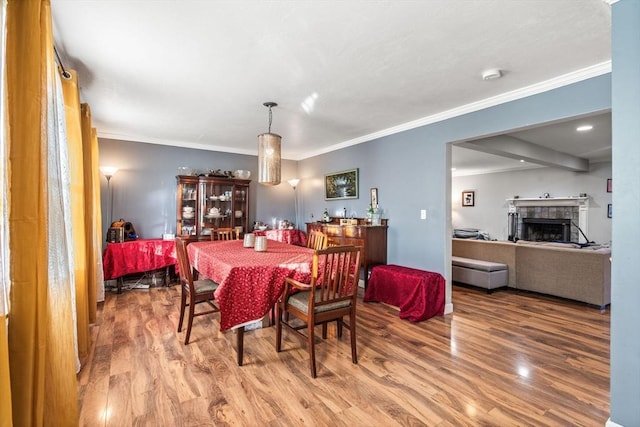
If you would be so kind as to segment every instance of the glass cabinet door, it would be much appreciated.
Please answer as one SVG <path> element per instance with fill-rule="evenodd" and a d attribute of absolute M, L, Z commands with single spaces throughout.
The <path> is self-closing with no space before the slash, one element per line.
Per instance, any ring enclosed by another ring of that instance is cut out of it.
<path fill-rule="evenodd" d="M 199 221 L 200 225 L 200 235 L 210 235 L 213 229 L 224 228 L 232 227 L 232 216 L 233 212 L 232 207 L 233 183 L 227 181 L 211 180 L 201 180 L 201 204 Z"/>
<path fill-rule="evenodd" d="M 197 235 L 198 231 L 197 227 L 198 205 L 198 181 L 197 177 L 182 176 L 178 176 L 177 194 L 176 231 L 176 235 Z"/>
<path fill-rule="evenodd" d="M 248 225 L 249 206 L 248 202 L 249 198 L 249 184 L 237 184 L 234 189 L 233 196 L 233 210 L 232 227 L 238 229 L 241 235 L 244 233 L 249 232 Z"/>

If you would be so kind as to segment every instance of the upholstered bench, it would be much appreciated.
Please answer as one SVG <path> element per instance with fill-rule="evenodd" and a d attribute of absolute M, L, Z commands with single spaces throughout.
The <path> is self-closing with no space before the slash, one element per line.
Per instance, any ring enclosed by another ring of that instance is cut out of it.
<path fill-rule="evenodd" d="M 486 289 L 489 293 L 494 289 L 508 286 L 508 268 L 506 264 L 452 256 L 452 277 L 453 281 L 480 287 Z"/>
<path fill-rule="evenodd" d="M 445 278 L 438 273 L 432 272 L 396 265 L 380 265 L 373 268 L 366 289 L 363 301 L 368 302 L 381 302 L 400 308 L 399 317 L 414 322 L 426 320 L 434 316 L 443 316 L 445 303 Z"/>

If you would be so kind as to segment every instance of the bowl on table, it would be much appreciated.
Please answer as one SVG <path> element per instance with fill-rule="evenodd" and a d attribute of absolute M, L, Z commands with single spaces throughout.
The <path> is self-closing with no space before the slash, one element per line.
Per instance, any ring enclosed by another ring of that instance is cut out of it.
<path fill-rule="evenodd" d="M 265 231 L 268 227 L 265 225 L 261 225 L 263 226 L 258 226 L 258 230 L 263 231 Z"/>

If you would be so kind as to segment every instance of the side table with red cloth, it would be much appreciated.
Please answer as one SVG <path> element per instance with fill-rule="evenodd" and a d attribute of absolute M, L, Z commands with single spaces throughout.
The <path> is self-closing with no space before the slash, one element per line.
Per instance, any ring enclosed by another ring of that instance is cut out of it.
<path fill-rule="evenodd" d="M 152 271 L 167 267 L 174 264 L 177 269 L 177 259 L 174 240 L 150 239 L 140 239 L 132 241 L 128 241 L 120 243 L 108 243 L 103 255 L 103 267 L 105 280 L 112 280 L 130 274 Z"/>
<path fill-rule="evenodd" d="M 272 230 L 258 231 L 253 231 L 253 234 L 257 236 L 266 236 L 270 240 L 275 240 L 281 242 L 299 246 L 306 246 L 306 242 L 307 240 L 306 235 L 303 231 L 296 229 L 276 229 Z"/>
<path fill-rule="evenodd" d="M 399 317 L 414 322 L 422 321 L 437 315 L 443 317 L 445 302 L 445 280 L 443 276 L 437 273 L 395 265 L 374 266 L 371 273 L 364 297 L 364 302 L 383 302 L 400 308 Z"/>

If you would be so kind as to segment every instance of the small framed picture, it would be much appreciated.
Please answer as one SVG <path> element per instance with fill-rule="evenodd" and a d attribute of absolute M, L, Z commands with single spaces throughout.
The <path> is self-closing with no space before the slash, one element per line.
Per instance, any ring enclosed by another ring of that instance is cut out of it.
<path fill-rule="evenodd" d="M 612 204 L 608 204 L 607 216 L 608 218 L 612 218 Z"/>
<path fill-rule="evenodd" d="M 473 191 L 463 191 L 462 194 L 462 206 L 465 207 L 473 207 L 475 204 L 475 192 Z"/>
<path fill-rule="evenodd" d="M 377 209 L 378 205 L 378 189 L 376 188 L 371 188 L 370 190 L 371 206 L 373 209 Z"/>
<path fill-rule="evenodd" d="M 612 193 L 612 179 L 607 179 L 607 185 L 606 190 L 608 193 Z"/>

